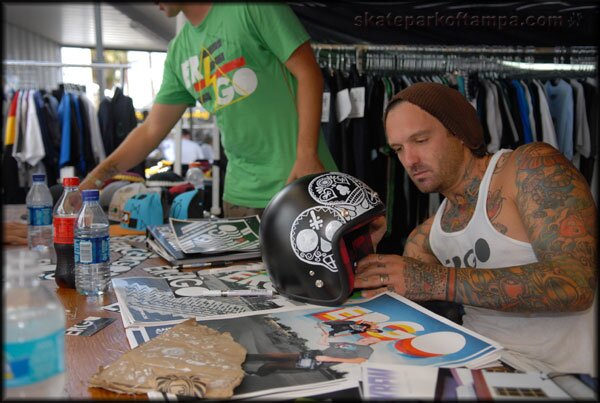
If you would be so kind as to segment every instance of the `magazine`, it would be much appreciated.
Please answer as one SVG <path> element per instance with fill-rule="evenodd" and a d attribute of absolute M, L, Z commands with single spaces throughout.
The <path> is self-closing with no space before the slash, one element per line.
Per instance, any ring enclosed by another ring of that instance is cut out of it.
<path fill-rule="evenodd" d="M 192 220 L 182 220 L 170 218 L 170 224 L 174 235 L 181 250 L 187 254 L 194 254 L 198 253 L 207 254 L 247 251 L 260 251 L 259 234 L 260 221 L 257 215 L 245 217 L 235 218 Z"/>
<path fill-rule="evenodd" d="M 147 226 L 147 246 L 157 254 L 174 266 L 192 265 L 200 263 L 221 262 L 230 262 L 244 260 L 255 260 L 261 258 L 260 250 L 248 250 L 235 252 L 227 251 L 207 254 L 203 253 L 185 253 L 180 247 L 174 234 L 170 224 L 161 224 L 163 225 Z"/>
<path fill-rule="evenodd" d="M 405 365 L 384 364 L 368 362 L 362 365 L 361 386 L 360 390 L 362 398 L 366 400 L 408 399 L 429 400 L 562 400 L 572 400 L 572 396 L 564 390 L 548 375 L 538 372 L 530 372 L 526 373 L 480 369 L 458 368 L 417 367 Z"/>
<path fill-rule="evenodd" d="M 324 388 L 341 390 L 357 386 L 360 378 L 360 364 L 365 362 L 440 367 L 456 367 L 465 365 L 476 359 L 482 362 L 496 360 L 502 347 L 492 341 L 431 312 L 420 306 L 394 293 L 386 292 L 370 299 L 338 307 L 309 306 L 305 309 L 256 314 L 247 316 L 213 319 L 209 318 L 198 322 L 221 332 L 229 332 L 235 340 L 246 348 L 248 353 L 243 367 L 247 375 L 241 385 L 236 389 L 234 397 L 242 398 L 262 396 L 285 398 L 304 390 L 305 396 L 317 394 Z M 166 330 L 168 326 L 151 326 L 127 329 L 127 336 L 132 348 L 152 338 Z"/>
<path fill-rule="evenodd" d="M 176 324 L 189 318 L 204 319 L 210 317 L 227 317 L 305 308 L 306 304 L 290 300 L 273 292 L 273 286 L 262 263 L 251 265 L 235 266 L 227 268 L 185 272 L 168 266 L 162 266 L 143 268 L 147 275 L 142 277 L 113 278 L 112 283 L 120 308 L 124 327 L 153 325 Z M 208 290 L 229 293 L 239 293 L 239 291 L 250 291 L 250 296 L 206 296 Z"/>

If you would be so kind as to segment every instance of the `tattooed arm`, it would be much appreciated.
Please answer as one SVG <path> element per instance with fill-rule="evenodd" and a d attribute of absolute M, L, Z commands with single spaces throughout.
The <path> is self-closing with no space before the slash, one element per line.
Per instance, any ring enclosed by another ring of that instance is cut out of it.
<path fill-rule="evenodd" d="M 592 303 L 595 291 L 597 254 L 596 209 L 585 179 L 563 155 L 552 147 L 543 143 L 533 143 L 519 148 L 512 153 L 511 161 L 513 172 L 514 201 L 517 209 L 514 219 L 522 221 L 539 262 L 516 267 L 498 268 L 493 269 L 449 268 L 441 266 L 434 257 L 428 243 L 431 219 L 415 229 L 408 240 L 403 257 L 392 255 L 370 255 L 359 262 L 355 284 L 357 288 L 373 288 L 362 293 L 367 297 L 390 288 L 412 300 L 444 300 L 504 311 L 523 312 L 562 312 L 586 310 Z M 389 275 L 389 280 L 383 285 L 380 275 Z"/>
<path fill-rule="evenodd" d="M 433 220 L 432 216 L 423 223 L 415 228 L 408 237 L 404 250 L 404 256 L 392 255 L 373 254 L 361 259 L 356 268 L 355 288 L 367 288 L 362 293 L 364 297 L 370 297 L 386 290 L 391 290 L 399 293 L 412 300 L 420 301 L 437 300 L 453 300 L 455 270 L 442 266 L 431 250 L 429 243 L 429 234 Z M 380 275 L 389 276 L 387 282 L 382 285 Z"/>
<path fill-rule="evenodd" d="M 515 202 L 518 212 L 539 262 L 522 266 L 491 270 L 458 269 L 456 276 L 456 302 L 508 311 L 543 312 L 578 311 L 586 309 L 592 304 L 595 292 L 597 255 L 596 208 L 586 181 L 573 165 L 556 149 L 544 143 L 532 143 L 515 150 L 511 158 L 514 169 Z"/>

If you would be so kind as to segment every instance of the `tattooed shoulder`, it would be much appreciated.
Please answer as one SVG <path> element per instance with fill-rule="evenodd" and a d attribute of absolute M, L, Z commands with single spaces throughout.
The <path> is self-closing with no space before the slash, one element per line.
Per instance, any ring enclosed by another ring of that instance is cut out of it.
<path fill-rule="evenodd" d="M 404 250 L 403 256 L 415 258 L 424 261 L 430 261 L 434 256 L 429 243 L 429 236 L 433 220 L 433 216 L 412 230 L 408 238 Z"/>

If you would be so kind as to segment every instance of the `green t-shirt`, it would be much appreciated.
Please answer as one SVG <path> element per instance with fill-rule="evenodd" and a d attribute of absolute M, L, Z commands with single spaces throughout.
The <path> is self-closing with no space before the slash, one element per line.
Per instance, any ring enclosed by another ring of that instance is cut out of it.
<path fill-rule="evenodd" d="M 310 38 L 288 5 L 263 3 L 225 3 L 213 5 L 203 22 L 195 28 L 188 21 L 169 45 L 162 86 L 154 102 L 162 104 L 194 104 L 198 99 L 204 108 L 215 115 L 228 161 L 223 198 L 230 203 L 255 208 L 264 208 L 270 200 L 285 184 L 295 160 L 298 131 L 298 117 L 295 105 L 297 82 L 284 64 L 295 50 Z M 327 170 L 337 170 L 324 140 L 324 135 L 320 133 L 318 152 L 321 160 Z"/>

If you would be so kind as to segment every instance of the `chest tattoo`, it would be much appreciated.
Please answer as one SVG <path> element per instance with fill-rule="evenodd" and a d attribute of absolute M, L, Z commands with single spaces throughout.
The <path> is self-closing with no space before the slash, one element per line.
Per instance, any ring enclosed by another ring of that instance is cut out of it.
<path fill-rule="evenodd" d="M 456 203 L 449 203 L 442 217 L 441 224 L 443 230 L 447 232 L 454 232 L 463 229 L 467 224 L 471 218 L 475 209 L 478 193 L 479 186 L 481 181 L 479 178 L 474 178 L 466 188 L 464 195 L 458 195 Z"/>
<path fill-rule="evenodd" d="M 447 232 L 454 232 L 465 228 L 468 223 L 471 219 L 474 213 L 477 201 L 478 191 L 480 180 L 474 180 L 470 187 L 469 186 L 465 195 L 458 198 L 460 202 L 455 204 L 449 204 L 442 218 L 441 223 L 442 229 Z M 490 221 L 496 230 L 502 234 L 506 234 L 508 230 L 507 226 L 498 221 L 504 202 L 506 198 L 502 196 L 502 188 L 489 192 L 487 199 L 487 214 Z"/>

